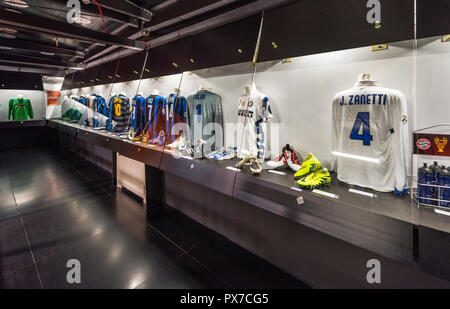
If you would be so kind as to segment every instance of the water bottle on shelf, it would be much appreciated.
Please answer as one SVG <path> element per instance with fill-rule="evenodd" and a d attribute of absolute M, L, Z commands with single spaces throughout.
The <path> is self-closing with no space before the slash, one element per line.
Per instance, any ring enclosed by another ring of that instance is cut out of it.
<path fill-rule="evenodd" d="M 434 164 L 428 167 L 432 170 L 434 177 L 433 184 L 435 185 L 437 182 L 437 175 L 439 171 L 441 168 L 436 160 L 435 162 L 434 160 Z M 439 198 L 438 193 L 438 189 L 434 187 L 433 188 L 433 195 L 435 199 L 437 199 Z"/>
<path fill-rule="evenodd" d="M 445 168 L 446 167 L 442 167 L 438 172 L 437 177 L 437 185 L 442 186 L 449 187 L 449 188 L 437 188 L 437 189 L 439 193 L 439 198 L 441 201 L 439 202 L 439 206 L 444 207 L 450 207 L 450 175 L 450 170 Z"/>
<path fill-rule="evenodd" d="M 434 173 L 432 169 L 428 167 L 426 162 L 423 167 L 419 168 L 418 173 L 418 195 L 419 203 L 426 204 L 431 204 L 435 205 L 437 203 L 431 199 L 435 198 L 434 197 L 434 187 L 425 185 L 435 185 Z"/>

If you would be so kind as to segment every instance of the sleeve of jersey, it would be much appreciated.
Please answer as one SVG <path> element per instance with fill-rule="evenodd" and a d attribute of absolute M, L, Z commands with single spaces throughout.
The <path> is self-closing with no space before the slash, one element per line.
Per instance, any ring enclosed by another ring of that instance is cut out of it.
<path fill-rule="evenodd" d="M 223 115 L 222 104 L 222 100 L 221 96 L 217 96 L 215 107 L 214 116 L 214 120 L 216 127 L 215 137 L 216 143 L 215 141 L 216 149 L 223 147 L 224 143 L 224 134 Z"/>
<path fill-rule="evenodd" d="M 110 99 L 108 105 L 109 107 L 108 108 L 109 110 L 108 115 L 109 113 L 108 118 L 109 118 L 107 122 L 107 129 L 108 131 L 112 131 L 112 99 Z"/>
<path fill-rule="evenodd" d="M 8 120 L 11 120 L 11 118 L 13 111 L 14 100 L 12 98 L 9 102 L 8 118 Z"/>
<path fill-rule="evenodd" d="M 192 125 L 191 120 L 192 122 L 191 115 L 191 99 L 192 98 L 188 97 L 186 103 L 186 122 L 187 120 L 188 129 L 186 133 L 186 140 L 189 141 L 189 146 L 193 145 L 191 138 L 192 138 L 192 134 L 191 129 L 192 131 Z"/>
<path fill-rule="evenodd" d="M 28 100 L 27 103 L 29 118 L 32 119 L 34 118 L 34 114 L 31 102 L 32 101 Z"/>
<path fill-rule="evenodd" d="M 131 118 L 132 114 L 131 111 L 131 107 L 129 99 L 127 99 L 126 102 L 126 130 L 127 132 L 130 128 L 131 122 Z"/>
<path fill-rule="evenodd" d="M 407 103 L 404 94 L 394 95 L 392 103 L 395 103 L 393 115 L 394 131 L 394 144 L 397 148 L 395 152 L 396 156 L 395 168 L 396 170 L 396 192 L 400 194 L 404 193 L 407 189 L 407 179 L 410 167 L 409 135 L 409 130 L 407 114 Z"/>

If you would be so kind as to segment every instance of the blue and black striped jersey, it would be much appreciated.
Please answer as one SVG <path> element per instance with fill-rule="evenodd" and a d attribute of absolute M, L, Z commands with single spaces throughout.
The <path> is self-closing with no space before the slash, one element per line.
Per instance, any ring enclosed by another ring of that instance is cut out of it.
<path fill-rule="evenodd" d="M 168 134 L 167 129 L 167 118 L 168 114 L 166 102 L 165 98 L 161 96 L 157 95 L 152 95 L 147 98 L 147 105 L 148 125 L 147 138 L 149 143 L 163 145 L 165 142 Z"/>
<path fill-rule="evenodd" d="M 129 125 L 131 116 L 131 111 L 130 102 L 128 98 L 122 95 L 118 95 L 111 98 L 109 103 L 110 113 L 110 120 L 117 122 L 115 129 L 116 132 L 122 132 L 126 131 Z M 109 121 L 108 130 L 112 130 Z"/>
<path fill-rule="evenodd" d="M 187 119 L 187 101 L 185 97 L 175 94 L 171 94 L 166 100 L 167 104 L 168 114 L 167 128 L 167 132 L 169 132 L 169 139 L 168 143 L 172 143 L 183 134 L 180 127 L 174 127 L 178 124 L 187 124 L 188 120 Z"/>

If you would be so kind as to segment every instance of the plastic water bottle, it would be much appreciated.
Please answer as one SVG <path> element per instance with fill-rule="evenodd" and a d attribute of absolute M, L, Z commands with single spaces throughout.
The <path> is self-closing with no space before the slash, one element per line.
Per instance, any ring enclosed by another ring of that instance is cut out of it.
<path fill-rule="evenodd" d="M 437 204 L 432 200 L 434 197 L 434 188 L 430 186 L 423 186 L 426 185 L 433 185 L 435 184 L 434 179 L 434 174 L 432 169 L 427 166 L 427 162 L 426 164 L 425 162 L 423 167 L 419 168 L 418 173 L 418 189 L 419 203 L 428 204 Z"/>
<path fill-rule="evenodd" d="M 443 200 L 447 202 L 440 201 L 438 206 L 446 207 L 450 207 L 450 171 L 444 167 L 443 167 L 438 171 L 437 178 L 437 185 L 449 187 L 449 188 L 438 188 L 439 196 L 439 200 Z"/>

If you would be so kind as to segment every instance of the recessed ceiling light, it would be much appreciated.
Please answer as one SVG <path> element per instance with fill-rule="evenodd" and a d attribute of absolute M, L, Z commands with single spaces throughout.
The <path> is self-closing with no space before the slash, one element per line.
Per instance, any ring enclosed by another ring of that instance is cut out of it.
<path fill-rule="evenodd" d="M 1 38 L 14 39 L 16 38 L 14 35 L 5 33 L 0 33 L 0 36 Z"/>
<path fill-rule="evenodd" d="M 55 54 L 54 53 L 46 52 L 40 52 L 40 54 L 50 56 L 54 56 Z"/>
<path fill-rule="evenodd" d="M 18 31 L 14 29 L 5 27 L 0 27 L 0 32 L 4 32 L 13 34 L 18 33 Z"/>
<path fill-rule="evenodd" d="M 6 4 L 10 6 L 16 7 L 19 8 L 28 8 L 29 6 L 25 1 L 21 0 L 6 0 L 5 3 Z"/>
<path fill-rule="evenodd" d="M 89 18 L 85 16 L 79 15 L 81 16 L 76 16 L 72 18 L 72 21 L 75 23 L 80 24 L 84 26 L 90 25 L 92 22 L 93 21 Z"/>
<path fill-rule="evenodd" d="M 12 50 L 12 48 L 10 47 L 0 46 L 0 49 L 5 50 Z"/>

